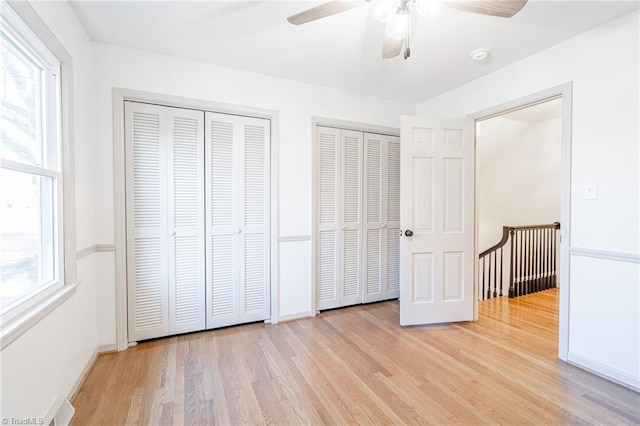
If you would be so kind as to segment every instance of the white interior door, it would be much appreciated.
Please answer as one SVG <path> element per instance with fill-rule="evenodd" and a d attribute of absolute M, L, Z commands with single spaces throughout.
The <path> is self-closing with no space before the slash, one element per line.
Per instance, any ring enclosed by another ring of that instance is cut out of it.
<path fill-rule="evenodd" d="M 167 147 L 164 139 L 169 125 L 165 119 L 165 111 L 162 107 L 136 103 L 126 102 L 125 107 L 127 240 L 128 333 L 130 342 L 167 335 L 169 331 L 168 304 L 168 271 L 166 267 L 168 260 L 168 228 L 167 211 L 163 204 L 165 200 L 167 176 L 163 171 L 167 161 Z"/>
<path fill-rule="evenodd" d="M 401 239 L 401 274 L 400 321 L 401 325 L 423 324 L 473 320 L 474 316 L 474 196 L 474 127 L 473 119 L 435 119 L 420 117 L 403 117 L 401 128 L 401 223 L 403 235 Z"/>
<path fill-rule="evenodd" d="M 317 258 L 316 279 L 317 285 L 318 309 L 331 309 L 339 306 L 338 276 L 338 243 L 340 236 L 340 229 L 338 208 L 339 202 L 340 162 L 340 129 L 317 126 L 316 130 L 317 188 L 316 196 L 318 232 L 316 244 Z"/>
<path fill-rule="evenodd" d="M 205 125 L 206 235 L 206 261 L 207 329 L 235 324 L 268 319 L 270 312 L 270 126 L 269 120 L 206 112 Z"/>
<path fill-rule="evenodd" d="M 204 208 L 204 113 L 200 111 L 167 107 L 168 135 L 168 157 L 167 178 L 168 190 L 167 203 L 169 235 L 168 246 L 169 334 L 176 334 L 205 329 L 205 297 Z"/>
<path fill-rule="evenodd" d="M 364 133 L 364 177 L 363 230 L 364 278 L 363 300 L 365 303 L 395 298 L 399 296 L 399 237 L 400 153 L 399 138 L 385 135 Z"/>
<path fill-rule="evenodd" d="M 203 235 L 204 227 L 203 200 L 203 155 L 204 145 L 203 128 L 204 112 L 131 102 L 125 102 L 127 229 L 127 269 L 129 324 L 129 340 L 134 341 L 204 329 L 204 256 Z"/>
<path fill-rule="evenodd" d="M 339 280 L 338 284 L 339 294 L 339 306 L 347 306 L 362 303 L 363 288 L 362 281 L 362 186 L 362 174 L 363 132 L 347 130 L 341 130 L 341 184 L 340 195 L 342 199 L 340 205 L 341 237 L 338 241 L 339 253 Z"/>

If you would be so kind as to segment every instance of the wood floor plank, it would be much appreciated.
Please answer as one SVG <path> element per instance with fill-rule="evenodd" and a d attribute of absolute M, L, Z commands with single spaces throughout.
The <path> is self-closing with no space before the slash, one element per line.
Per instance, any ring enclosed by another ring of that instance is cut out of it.
<path fill-rule="evenodd" d="M 501 298 L 480 302 L 478 322 L 402 328 L 398 324 L 399 311 L 397 300 L 323 312 L 316 317 L 274 325 L 256 323 L 144 342 L 124 352 L 101 355 L 73 400 L 76 412 L 72 425 L 108 424 L 206 424 L 229 425 L 252 424 L 294 425 L 309 424 L 474 424 L 640 424 L 640 394 L 558 360 L 558 290 L 549 290 L 516 299 Z"/>

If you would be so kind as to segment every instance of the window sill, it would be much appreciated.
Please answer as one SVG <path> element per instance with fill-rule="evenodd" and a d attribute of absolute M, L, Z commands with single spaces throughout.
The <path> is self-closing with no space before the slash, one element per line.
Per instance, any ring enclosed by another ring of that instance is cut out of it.
<path fill-rule="evenodd" d="M 0 350 L 3 350 L 19 337 L 26 332 L 67 300 L 74 294 L 79 283 L 74 281 L 74 283 L 66 284 L 43 300 L 35 305 L 26 310 L 2 325 L 0 331 Z"/>

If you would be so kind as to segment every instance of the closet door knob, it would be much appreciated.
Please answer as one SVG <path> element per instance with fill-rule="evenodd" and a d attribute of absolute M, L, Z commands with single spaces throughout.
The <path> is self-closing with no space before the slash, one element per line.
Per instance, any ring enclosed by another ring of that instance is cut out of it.
<path fill-rule="evenodd" d="M 170 236 L 174 236 L 176 235 L 176 231 L 174 230 L 170 231 Z"/>
<path fill-rule="evenodd" d="M 240 234 L 241 233 L 241 229 L 239 228 L 237 228 L 233 231 L 237 234 Z"/>
<path fill-rule="evenodd" d="M 388 226 L 384 224 L 382 226 L 381 224 L 381 229 L 384 229 Z"/>
<path fill-rule="evenodd" d="M 344 231 L 345 229 L 346 231 L 346 226 L 341 226 L 340 229 Z"/>

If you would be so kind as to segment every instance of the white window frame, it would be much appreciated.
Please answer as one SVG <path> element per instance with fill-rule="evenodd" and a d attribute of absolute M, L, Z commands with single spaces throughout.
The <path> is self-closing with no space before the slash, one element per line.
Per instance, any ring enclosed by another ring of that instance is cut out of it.
<path fill-rule="evenodd" d="M 3 308 L 0 314 L 0 351 L 6 347 L 74 294 L 78 283 L 76 278 L 75 229 L 75 206 L 74 191 L 72 120 L 71 95 L 72 70 L 70 56 L 27 2 L 14 2 L 10 4 L 2 0 L 0 11 L 0 26 L 17 44 L 40 63 L 45 65 L 44 100 L 49 103 L 44 108 L 49 112 L 43 117 L 46 121 L 45 139 L 54 141 L 55 150 L 51 150 L 46 142 L 47 167 L 39 167 L 0 158 L 0 164 L 3 168 L 54 178 L 54 242 L 55 246 L 54 267 L 54 280 Z"/>

